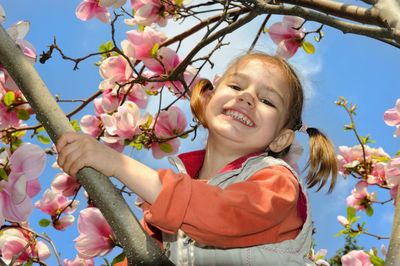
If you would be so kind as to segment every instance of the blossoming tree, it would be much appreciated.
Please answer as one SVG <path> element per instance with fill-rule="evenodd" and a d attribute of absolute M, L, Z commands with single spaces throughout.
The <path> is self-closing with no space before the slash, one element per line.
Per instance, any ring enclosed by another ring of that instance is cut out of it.
<path fill-rule="evenodd" d="M 102 80 L 97 90 L 65 117 L 55 102 L 61 100 L 51 95 L 32 65 L 38 57 L 33 45 L 24 40 L 30 24 L 23 20 L 0 32 L 0 126 L 2 141 L 0 160 L 0 221 L 2 228 L 0 239 L 1 264 L 43 263 L 51 254 L 50 247 L 56 250 L 49 238 L 30 229 L 28 223 L 32 208 L 39 208 L 47 217 L 39 222 L 44 226 L 50 225 L 61 231 L 75 222 L 74 212 L 79 204 L 75 197 L 83 187 L 89 196 L 87 208 L 81 210 L 77 220 L 79 235 L 74 241 L 78 256 L 73 260 L 65 260 L 64 265 L 93 265 L 93 258 L 105 255 L 116 246 L 121 246 L 125 252 L 114 260 L 114 265 L 126 256 L 131 265 L 142 262 L 149 265 L 170 263 L 155 243 L 144 233 L 129 207 L 121 196 L 125 188 L 116 186 L 106 177 L 89 168 L 82 169 L 75 178 L 61 172 L 54 179 L 50 188 L 41 190 L 39 178 L 45 163 L 45 150 L 27 142 L 26 131 L 46 145 L 50 141 L 42 132 L 44 128 L 54 142 L 65 131 L 78 130 L 91 135 L 120 152 L 126 147 L 151 149 L 153 156 L 158 158 L 177 153 L 181 139 L 197 133 L 198 124 L 188 122 L 183 112 L 175 103 L 189 99 L 191 88 L 199 79 L 205 65 L 212 63 L 214 53 L 225 46 L 224 37 L 261 15 L 265 17 L 249 49 L 253 49 L 262 33 L 266 33 L 277 46 L 276 54 L 289 59 L 302 47 L 307 53 L 314 53 L 315 49 L 308 36 L 313 36 L 319 42 L 323 37 L 323 27 L 330 26 L 344 32 L 367 36 L 395 47 L 400 47 L 400 4 L 394 0 L 365 0 L 363 6 L 350 5 L 329 0 L 310 1 L 306 0 L 260 1 L 214 1 L 190 3 L 176 0 L 130 0 L 86 0 L 77 4 L 76 17 L 83 21 L 96 19 L 111 26 L 110 42 L 102 44 L 99 50 L 81 58 L 72 58 L 65 54 L 55 41 L 40 55 L 39 62 L 44 63 L 57 52 L 66 60 L 72 61 L 76 69 L 81 62 L 95 56 L 101 56 L 101 61 L 97 63 Z M 353 227 L 357 221 L 355 210 L 371 213 L 374 194 L 368 192 L 368 186 L 375 185 L 387 190 L 395 201 L 400 173 L 399 156 L 391 157 L 382 150 L 367 147 L 369 137 L 359 138 L 353 122 L 346 127 L 354 131 L 360 142 L 359 146 L 338 148 L 342 176 L 352 175 L 360 179 L 346 203 L 350 206 L 347 217 L 338 217 L 344 227 L 343 234 L 355 235 L 365 233 L 363 226 Z M 391 241 L 386 259 L 386 265 L 400 265 L 400 212 L 396 211 Z M 377 254 L 355 251 L 343 257 L 342 263 L 349 266 L 356 260 L 377 264 L 382 263 Z M 174 96 L 174 100 L 166 106 L 161 106 L 152 113 L 143 113 L 149 97 L 161 98 L 166 90 Z M 197 20 L 191 27 L 173 36 L 167 36 L 161 31 L 164 25 L 190 19 Z M 400 99 L 395 107 L 385 113 L 386 124 L 397 127 L 395 135 L 399 136 L 400 120 Z M 180 56 L 180 43 L 190 42 L 190 36 L 199 32 L 204 35 L 185 57 Z M 122 41 L 116 39 L 117 23 L 121 20 L 130 27 Z M 93 113 L 84 115 L 78 123 L 72 118 L 92 101 L 94 105 Z M 320 265 L 324 265 L 323 251 L 315 253 L 311 249 L 310 258 Z M 355 109 L 342 99 L 337 103 L 346 109 L 352 120 Z M 305 24 L 311 21 L 321 24 L 311 31 L 305 31 Z M 271 16 L 283 15 L 280 22 L 268 24 Z M 6 12 L 0 5 L 0 24 L 5 18 Z M 42 198 L 34 203 L 31 199 L 42 190 Z M 33 114 L 40 124 L 28 125 Z M 47 148 L 46 153 L 54 155 L 57 151 Z M 207 46 L 207 55 L 202 51 Z"/>

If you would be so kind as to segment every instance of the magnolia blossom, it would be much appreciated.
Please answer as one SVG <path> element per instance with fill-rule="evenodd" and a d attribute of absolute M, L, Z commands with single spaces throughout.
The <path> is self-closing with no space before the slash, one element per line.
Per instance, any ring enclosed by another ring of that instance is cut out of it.
<path fill-rule="evenodd" d="M 7 32 L 10 36 L 13 39 L 23 52 L 27 59 L 33 64 L 36 60 L 36 51 L 32 44 L 25 40 L 24 39 L 28 32 L 29 32 L 30 24 L 28 21 L 20 21 L 10 26 L 7 30 Z"/>
<path fill-rule="evenodd" d="M 349 222 L 347 218 L 343 216 L 337 216 L 337 221 L 338 219 L 339 223 L 345 227 L 347 227 L 349 224 Z"/>
<path fill-rule="evenodd" d="M 172 72 L 179 64 L 180 60 L 176 52 L 170 48 L 168 47 L 161 47 L 158 51 L 156 57 L 157 58 L 148 58 L 143 60 L 144 63 L 147 68 L 152 71 L 159 74 L 168 74 Z"/>
<path fill-rule="evenodd" d="M 32 210 L 32 198 L 40 192 L 40 185 L 38 177 L 42 172 L 44 167 L 46 158 L 43 150 L 39 146 L 27 143 L 24 143 L 11 155 L 9 160 L 10 170 L 8 177 L 8 181 L 0 181 L 0 201 L 2 204 L 0 211 L 3 218 L 11 221 L 19 222 L 26 221 Z"/>
<path fill-rule="evenodd" d="M 100 119 L 96 116 L 90 115 L 85 115 L 81 118 L 80 122 L 80 126 L 83 133 L 88 134 L 96 138 L 98 137 L 101 131 L 101 123 Z"/>
<path fill-rule="evenodd" d="M 309 254 L 308 253 L 308 258 L 316 264 L 316 265 L 321 266 L 330 266 L 330 264 L 326 261 L 324 259 L 327 253 L 327 250 L 325 249 L 321 249 L 319 250 L 315 253 L 313 248 L 311 248 L 311 250 Z"/>
<path fill-rule="evenodd" d="M 304 36 L 304 29 L 302 26 L 304 22 L 303 18 L 292 16 L 284 16 L 281 22 L 274 23 L 269 29 L 268 32 L 273 42 L 278 45 L 276 53 L 280 56 L 285 58 L 289 58 L 293 56 L 302 44 Z"/>
<path fill-rule="evenodd" d="M 81 211 L 78 220 L 78 230 L 80 234 L 74 241 L 75 243 L 75 248 L 77 249 L 79 257 L 86 259 L 90 259 L 97 256 L 104 256 L 114 248 L 116 241 L 116 237 L 111 228 L 101 213 L 99 209 L 92 207 L 91 208 L 87 208 Z"/>
<path fill-rule="evenodd" d="M 64 259 L 64 266 L 94 266 L 94 260 L 93 258 L 89 259 L 84 259 L 80 257 L 77 255 L 74 260 L 72 260 Z"/>
<path fill-rule="evenodd" d="M 117 110 L 124 97 L 122 94 L 115 94 L 112 89 L 108 88 L 110 89 L 105 89 L 102 93 L 102 97 L 100 98 L 96 98 L 94 101 L 96 115 L 100 115 L 104 113 L 112 113 Z"/>
<path fill-rule="evenodd" d="M 74 220 L 74 216 L 70 215 L 78 208 L 79 201 L 75 200 L 74 201 L 70 200 L 66 197 L 60 192 L 56 192 L 51 189 L 47 189 L 44 193 L 41 199 L 35 203 L 35 207 L 48 214 L 52 217 L 53 225 L 55 229 L 59 230 L 63 230 L 67 227 L 72 224 Z M 62 210 L 66 215 L 59 219 L 59 215 Z"/>
<path fill-rule="evenodd" d="M 352 172 L 354 168 L 362 162 L 364 162 L 363 151 L 361 145 L 357 145 L 352 147 L 344 146 L 339 146 L 339 154 L 337 157 L 339 172 L 340 174 L 345 176 Z M 365 154 L 365 158 L 367 162 L 371 161 L 374 165 L 377 161 L 377 159 L 390 159 L 390 156 L 381 148 L 372 148 L 366 145 L 364 145 Z"/>
<path fill-rule="evenodd" d="M 368 183 L 364 181 L 359 181 L 356 185 L 356 187 L 352 190 L 351 195 L 347 197 L 346 201 L 348 206 L 353 207 L 357 210 L 363 210 L 370 206 L 371 202 L 371 201 L 375 200 L 375 192 L 370 193 L 369 194 L 367 190 L 368 186 Z"/>
<path fill-rule="evenodd" d="M 343 266 L 353 266 L 357 265 L 358 266 L 373 266 L 373 264 L 371 262 L 368 254 L 362 250 L 354 250 L 352 251 L 351 251 L 342 257 L 341 260 Z"/>
<path fill-rule="evenodd" d="M 124 104 L 118 107 L 117 112 L 111 115 L 103 114 L 100 116 L 106 131 L 109 135 L 114 137 L 117 139 L 130 139 L 134 136 L 137 131 L 140 124 L 140 113 L 139 109 L 136 104 L 130 101 L 125 101 Z"/>
<path fill-rule="evenodd" d="M 128 40 L 132 45 L 134 47 L 135 53 L 136 58 L 140 60 L 147 59 L 152 57 L 151 51 L 155 45 L 159 45 L 167 39 L 167 36 L 163 33 L 154 29 L 153 27 L 145 27 L 144 31 L 134 30 L 126 32 Z"/>
<path fill-rule="evenodd" d="M 384 113 L 384 120 L 387 125 L 396 127 L 396 130 L 394 134 L 394 137 L 399 137 L 400 135 L 400 98 L 398 99 L 397 99 L 395 107 L 388 110 Z"/>
<path fill-rule="evenodd" d="M 36 241 L 27 248 L 26 247 L 29 242 L 29 237 L 28 233 L 23 231 L 23 229 L 15 228 L 9 228 L 2 231 L 2 234 L 0 234 L 0 253 L 3 260 L 8 264 L 9 264 L 15 255 L 20 254 L 15 262 L 18 266 L 19 265 L 25 262 L 30 258 L 34 258 L 38 257 L 41 261 L 46 259 L 50 256 L 51 252 L 47 245 L 40 241 Z M 21 254 L 19 253 L 25 249 Z"/>
<path fill-rule="evenodd" d="M 163 111 L 159 113 L 158 119 L 154 127 L 156 136 L 160 138 L 167 138 L 176 136 L 184 132 L 187 124 L 186 119 L 182 111 L 176 106 L 171 106 L 167 111 Z M 163 157 L 163 156 L 175 154 L 177 153 L 180 145 L 180 141 L 177 137 L 168 141 L 159 143 L 153 143 L 151 148 L 152 150 L 153 157 L 158 159 Z"/>
<path fill-rule="evenodd" d="M 61 173 L 61 174 L 56 175 L 51 184 L 51 187 L 53 191 L 57 193 L 61 193 L 66 197 L 75 195 L 80 186 L 80 185 L 77 179 L 65 173 Z"/>
<path fill-rule="evenodd" d="M 101 6 L 99 0 L 85 0 L 79 4 L 76 10 L 76 16 L 81 20 L 86 21 L 95 17 L 101 21 L 107 24 L 110 20 L 110 15 L 106 7 Z"/>
<path fill-rule="evenodd" d="M 102 62 L 99 69 L 100 74 L 105 80 L 100 83 L 99 88 L 102 90 L 113 88 L 114 96 L 119 88 L 118 84 L 122 84 L 128 82 L 132 77 L 133 70 L 127 61 L 123 56 L 119 55 L 117 56 L 113 56 L 109 57 Z M 123 87 L 125 88 L 130 86 L 128 85 Z"/>
<path fill-rule="evenodd" d="M 137 24 L 145 26 L 149 26 L 153 23 L 156 23 L 161 26 L 165 26 L 167 22 L 166 16 L 169 14 L 163 10 L 167 10 L 170 4 L 161 1 L 157 0 L 131 0 L 132 7 L 135 11 L 135 15 L 134 19 L 125 19 L 125 23 L 129 25 L 133 25 Z"/>
<path fill-rule="evenodd" d="M 145 91 L 143 86 L 139 84 L 135 84 L 130 90 L 128 94 L 128 100 L 135 103 L 141 109 L 142 109 L 146 108 L 148 101 L 148 95 Z"/>
<path fill-rule="evenodd" d="M 175 106 L 171 106 L 167 111 L 160 111 L 157 122 L 155 126 L 155 132 L 158 137 L 165 138 L 175 136 L 181 134 L 185 129 L 187 125 L 186 119 L 184 114 L 179 107 Z"/>

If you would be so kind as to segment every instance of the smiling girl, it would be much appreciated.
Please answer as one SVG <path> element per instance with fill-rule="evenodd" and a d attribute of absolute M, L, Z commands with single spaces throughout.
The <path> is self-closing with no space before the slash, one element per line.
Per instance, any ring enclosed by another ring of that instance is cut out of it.
<path fill-rule="evenodd" d="M 317 185 L 319 189 L 326 184 L 331 176 L 329 191 L 334 188 L 337 170 L 334 148 L 330 141 L 317 129 L 302 127 L 303 90 L 298 78 L 288 63 L 281 58 L 259 53 L 253 53 L 238 58 L 229 67 L 214 87 L 208 80 L 201 80 L 192 92 L 191 105 L 194 116 L 209 130 L 205 150 L 186 153 L 170 160 L 178 168 L 178 173 L 168 169 L 154 170 L 129 157 L 101 144 L 89 136 L 76 133 L 68 133 L 62 136 L 57 144 L 59 165 L 73 177 L 82 167 L 92 167 L 106 175 L 116 177 L 145 201 L 143 205 L 144 213 L 143 225 L 147 232 L 162 242 L 168 256 L 176 265 L 304 265 L 309 262 L 306 255 L 311 246 L 312 227 L 308 200 L 297 174 L 282 158 L 287 155 L 295 136 L 295 131 L 301 129 L 310 135 L 310 157 L 308 163 L 309 169 L 306 179 L 308 187 Z"/>

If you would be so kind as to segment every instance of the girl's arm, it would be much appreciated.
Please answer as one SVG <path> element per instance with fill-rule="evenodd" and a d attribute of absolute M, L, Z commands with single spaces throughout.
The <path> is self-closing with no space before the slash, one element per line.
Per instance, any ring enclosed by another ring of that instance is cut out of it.
<path fill-rule="evenodd" d="M 149 167 L 137 161 L 102 144 L 88 134 L 72 133 L 63 134 L 56 144 L 58 155 L 57 163 L 64 171 L 72 176 L 76 176 L 77 172 L 84 167 L 89 167 L 93 168 L 107 176 L 114 176 L 148 203 L 152 204 L 156 199 L 160 193 L 162 186 L 156 171 Z"/>

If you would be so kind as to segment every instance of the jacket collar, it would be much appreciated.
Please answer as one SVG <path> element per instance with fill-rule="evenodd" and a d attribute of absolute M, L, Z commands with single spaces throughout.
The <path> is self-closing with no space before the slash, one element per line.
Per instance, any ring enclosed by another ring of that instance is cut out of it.
<path fill-rule="evenodd" d="M 198 178 L 196 177 L 202 166 L 205 156 L 205 150 L 196 150 L 198 151 L 193 151 L 185 153 L 178 155 L 178 157 L 182 162 L 189 175 L 193 178 Z M 221 169 L 218 173 L 219 174 L 242 167 L 242 165 L 248 158 L 262 154 L 264 152 L 254 152 L 241 157 L 229 163 Z"/>

